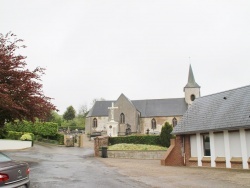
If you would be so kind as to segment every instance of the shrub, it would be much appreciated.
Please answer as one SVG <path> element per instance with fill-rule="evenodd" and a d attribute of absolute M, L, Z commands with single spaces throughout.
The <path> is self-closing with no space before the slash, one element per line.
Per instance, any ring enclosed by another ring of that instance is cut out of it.
<path fill-rule="evenodd" d="M 170 139 L 174 137 L 171 134 L 171 133 L 173 129 L 172 125 L 170 125 L 167 121 L 162 128 L 160 136 L 160 144 L 164 147 L 169 147 L 170 145 Z"/>
<path fill-rule="evenodd" d="M 116 137 L 110 137 L 109 139 L 109 143 L 112 145 L 122 143 L 129 143 L 138 144 L 155 145 L 160 145 L 160 141 L 159 138 L 160 138 L 159 136 L 151 135 L 139 135 L 141 136 L 135 135 L 131 135 L 133 136 Z"/>
<path fill-rule="evenodd" d="M 32 140 L 32 136 L 30 134 L 26 133 L 27 134 L 23 134 L 20 139 L 21 140 L 27 140 L 31 141 Z"/>
<path fill-rule="evenodd" d="M 43 141 L 41 140 L 43 139 L 41 135 L 35 135 L 35 140 L 39 141 Z"/>
<path fill-rule="evenodd" d="M 58 142 L 58 144 L 63 145 L 64 145 L 64 135 L 59 133 L 55 136 L 57 136 L 57 139 L 56 139 Z"/>
<path fill-rule="evenodd" d="M 2 139 L 6 138 L 8 133 L 7 132 L 6 128 L 4 127 L 2 128 L 0 128 L 0 139 Z"/>
<path fill-rule="evenodd" d="M 58 124 L 57 123 L 53 123 L 49 122 L 42 123 L 38 122 L 40 123 L 35 123 L 35 127 L 36 133 L 37 134 L 45 137 L 54 136 L 57 134 L 58 126 Z"/>
<path fill-rule="evenodd" d="M 6 137 L 7 138 L 13 140 L 25 140 L 26 137 L 27 139 L 28 140 L 34 140 L 34 134 L 32 133 L 27 133 L 12 131 L 8 131 L 8 133 Z"/>
<path fill-rule="evenodd" d="M 8 134 L 6 138 L 13 140 L 20 140 L 20 139 L 23 134 L 22 132 L 8 131 Z"/>
<path fill-rule="evenodd" d="M 5 126 L 7 131 L 25 132 L 31 133 L 35 133 L 35 125 L 31 122 L 23 120 L 25 121 L 22 121 L 17 120 L 13 123 L 7 123 Z"/>

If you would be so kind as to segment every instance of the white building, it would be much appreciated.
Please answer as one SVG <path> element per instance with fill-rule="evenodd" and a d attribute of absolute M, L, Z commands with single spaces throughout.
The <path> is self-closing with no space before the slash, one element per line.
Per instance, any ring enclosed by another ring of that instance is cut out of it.
<path fill-rule="evenodd" d="M 176 165 L 199 166 L 234 168 L 238 168 L 249 169 L 250 163 L 250 86 L 243 87 L 202 97 L 195 100 L 184 115 L 182 119 L 173 130 L 173 134 L 177 135 L 175 140 L 172 144 L 171 149 L 162 161 L 162 165 Z"/>

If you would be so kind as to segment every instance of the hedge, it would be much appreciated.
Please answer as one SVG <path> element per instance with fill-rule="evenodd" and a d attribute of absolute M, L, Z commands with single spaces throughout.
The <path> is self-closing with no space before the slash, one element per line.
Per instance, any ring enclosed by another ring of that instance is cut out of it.
<path fill-rule="evenodd" d="M 57 123 L 49 122 L 36 122 L 34 123 L 26 121 L 17 121 L 14 123 L 7 123 L 6 126 L 6 130 L 9 131 L 24 132 L 28 132 L 32 133 L 36 135 L 40 135 L 46 137 L 51 136 L 55 136 L 57 133 L 58 129 L 58 125 Z"/>
<path fill-rule="evenodd" d="M 131 135 L 133 136 L 116 137 L 110 137 L 109 139 L 109 143 L 112 145 L 122 143 L 129 143 L 138 144 L 155 145 L 160 145 L 160 136 L 158 135 L 142 135 L 136 136 L 138 135 Z"/>
<path fill-rule="evenodd" d="M 59 133 L 58 132 L 55 136 L 51 137 L 45 138 L 39 135 L 36 135 L 36 140 L 42 142 L 50 143 L 55 144 L 64 145 L 64 135 Z"/>
<path fill-rule="evenodd" d="M 13 140 L 20 140 L 20 138 L 24 135 L 30 135 L 32 142 L 34 139 L 34 134 L 33 133 L 21 132 L 12 131 L 8 131 L 7 137 L 6 138 Z"/>
<path fill-rule="evenodd" d="M 6 129 L 8 133 L 7 138 L 18 140 L 24 133 L 30 133 L 32 137 L 32 140 L 35 140 L 34 135 L 36 135 L 36 140 L 40 140 L 44 137 L 48 138 L 52 138 L 58 141 L 60 145 L 62 143 L 63 145 L 62 136 L 60 135 L 58 135 L 58 125 L 57 123 L 49 122 L 37 122 L 33 123 L 28 121 L 16 121 L 13 123 L 7 123 L 5 126 Z M 20 133 L 15 133 L 18 132 Z"/>

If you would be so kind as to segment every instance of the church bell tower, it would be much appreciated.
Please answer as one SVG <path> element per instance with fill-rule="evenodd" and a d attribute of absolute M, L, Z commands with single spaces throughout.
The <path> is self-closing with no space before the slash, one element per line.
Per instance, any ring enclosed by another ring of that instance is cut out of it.
<path fill-rule="evenodd" d="M 191 105 L 194 100 L 199 97 L 200 97 L 200 87 L 195 81 L 191 65 L 190 65 L 189 69 L 188 82 L 184 88 L 185 96 L 185 100 L 188 105 Z"/>

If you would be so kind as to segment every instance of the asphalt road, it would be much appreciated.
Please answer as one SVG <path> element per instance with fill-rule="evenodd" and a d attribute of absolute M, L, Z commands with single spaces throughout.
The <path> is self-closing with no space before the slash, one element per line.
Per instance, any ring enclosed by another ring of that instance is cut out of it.
<path fill-rule="evenodd" d="M 30 173 L 31 187 L 34 188 L 53 188 L 57 187 L 64 188 L 70 187 L 71 188 L 80 188 L 84 187 L 95 188 L 113 188 L 120 187 L 118 188 L 137 187 L 144 187 L 146 188 L 150 186 L 140 182 L 131 179 L 127 176 L 122 175 L 117 172 L 113 167 L 109 167 L 95 158 L 93 156 L 93 149 L 89 148 L 65 147 L 50 146 L 46 145 L 45 146 L 36 144 L 33 148 L 25 150 L 19 151 L 13 151 L 3 152 L 8 155 L 13 159 L 25 161 L 29 163 L 31 171 Z"/>

